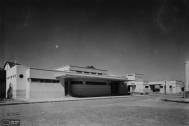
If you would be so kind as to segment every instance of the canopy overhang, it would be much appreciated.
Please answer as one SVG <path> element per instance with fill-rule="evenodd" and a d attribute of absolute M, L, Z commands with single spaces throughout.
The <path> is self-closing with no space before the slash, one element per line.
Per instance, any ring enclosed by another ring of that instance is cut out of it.
<path fill-rule="evenodd" d="M 111 76 L 105 75 L 99 75 L 85 74 L 70 73 L 65 73 L 65 74 L 54 76 L 57 78 L 65 78 L 63 79 L 68 78 L 75 78 L 90 79 L 96 79 L 103 80 L 118 81 L 123 81 L 121 82 L 130 81 L 126 78 L 122 77 Z"/>

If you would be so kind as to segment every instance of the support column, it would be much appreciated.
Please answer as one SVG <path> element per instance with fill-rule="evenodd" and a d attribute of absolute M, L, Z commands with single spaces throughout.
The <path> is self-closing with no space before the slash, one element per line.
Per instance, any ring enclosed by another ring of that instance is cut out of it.
<path fill-rule="evenodd" d="M 70 93 L 71 81 L 72 80 L 68 79 L 68 95 L 70 95 Z"/>
<path fill-rule="evenodd" d="M 86 85 L 86 80 L 83 80 L 83 84 Z"/>
<path fill-rule="evenodd" d="M 63 93 L 63 97 L 65 97 L 65 79 L 63 78 L 58 78 L 59 81 L 63 88 L 64 89 L 62 95 Z"/>

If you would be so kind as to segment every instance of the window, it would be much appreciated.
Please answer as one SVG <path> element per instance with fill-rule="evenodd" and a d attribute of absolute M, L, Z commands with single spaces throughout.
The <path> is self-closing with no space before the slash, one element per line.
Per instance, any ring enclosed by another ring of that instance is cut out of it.
<path fill-rule="evenodd" d="M 148 86 L 145 86 L 145 88 L 148 88 Z"/>
<path fill-rule="evenodd" d="M 163 86 L 160 86 L 160 88 L 163 88 Z"/>
<path fill-rule="evenodd" d="M 30 81 L 32 82 L 45 83 L 59 83 L 59 80 L 51 79 L 46 79 L 32 78 L 28 78 L 28 81 L 32 80 Z"/>
<path fill-rule="evenodd" d="M 71 84 L 83 84 L 83 81 L 71 81 Z"/>
<path fill-rule="evenodd" d="M 172 88 L 172 86 L 169 86 L 169 88 Z"/>
<path fill-rule="evenodd" d="M 82 71 L 75 71 L 78 73 L 82 73 Z"/>
<path fill-rule="evenodd" d="M 107 85 L 107 83 L 105 82 L 93 82 L 87 81 L 86 84 L 89 85 Z"/>
<path fill-rule="evenodd" d="M 24 77 L 23 74 L 20 74 L 19 77 L 22 78 Z"/>

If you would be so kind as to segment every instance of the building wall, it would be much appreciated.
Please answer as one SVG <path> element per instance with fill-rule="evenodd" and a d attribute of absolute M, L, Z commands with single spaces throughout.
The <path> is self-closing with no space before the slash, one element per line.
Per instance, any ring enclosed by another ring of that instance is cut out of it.
<path fill-rule="evenodd" d="M 15 66 L 11 68 L 6 71 L 6 98 L 7 96 L 7 92 L 9 88 L 9 85 L 12 84 L 13 90 L 13 98 L 17 99 L 16 98 L 16 94 L 17 86 L 17 66 Z"/>
<path fill-rule="evenodd" d="M 181 90 L 183 86 L 183 82 L 181 81 L 166 81 L 166 84 L 165 84 L 165 81 L 162 81 L 158 82 L 149 82 L 150 85 L 154 85 L 159 84 L 160 86 L 160 93 L 161 93 L 165 94 L 165 85 L 166 85 L 166 94 L 173 94 L 178 93 L 182 93 L 182 90 Z"/>
<path fill-rule="evenodd" d="M 135 92 L 137 92 L 144 93 L 144 87 L 141 83 L 140 85 L 136 85 Z"/>
<path fill-rule="evenodd" d="M 143 81 L 141 82 L 129 82 L 128 85 L 130 85 L 130 92 L 136 92 L 141 93 L 152 92 L 150 87 L 148 83 L 149 82 Z"/>
<path fill-rule="evenodd" d="M 35 99 L 50 98 L 60 98 L 64 97 L 64 87 L 59 83 L 41 83 L 31 82 L 29 83 L 30 87 L 30 90 L 28 91 L 29 95 L 30 100 L 31 99 Z"/>
<path fill-rule="evenodd" d="M 166 92 L 167 94 L 171 94 L 176 93 L 176 84 L 174 83 L 166 83 Z"/>
<path fill-rule="evenodd" d="M 62 75 L 64 72 L 49 70 L 37 69 L 33 68 L 35 69 L 32 68 L 30 68 L 25 71 L 28 71 L 27 78 L 34 78 L 49 79 L 56 79 L 55 76 L 56 75 Z"/>
<path fill-rule="evenodd" d="M 47 83 L 35 82 L 31 82 L 30 78 L 47 79 L 56 79 L 55 76 L 55 75 L 59 75 L 63 73 L 64 72 L 53 71 L 49 70 L 33 69 L 27 69 L 26 72 L 26 98 L 34 99 L 51 98 L 59 98 L 64 97 L 65 94 L 64 89 L 64 79 L 59 80 L 62 82 L 58 83 Z"/>
<path fill-rule="evenodd" d="M 77 84 L 73 84 L 75 85 L 71 85 L 71 92 L 76 95 L 78 96 L 82 96 L 86 97 L 86 96 L 90 97 L 101 96 L 106 96 L 111 94 L 111 89 L 110 85 L 91 85 Z"/>
<path fill-rule="evenodd" d="M 21 65 L 15 67 L 17 67 L 16 80 L 17 78 L 17 88 L 16 92 L 17 96 L 17 99 L 22 98 L 26 98 L 26 67 Z"/>

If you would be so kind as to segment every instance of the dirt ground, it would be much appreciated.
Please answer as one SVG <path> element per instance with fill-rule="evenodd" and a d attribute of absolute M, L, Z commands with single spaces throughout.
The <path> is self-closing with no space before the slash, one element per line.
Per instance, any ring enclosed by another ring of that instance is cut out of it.
<path fill-rule="evenodd" d="M 90 126 L 150 126 L 189 126 L 189 104 L 183 103 L 167 102 L 159 100 L 160 96 L 158 95 L 145 95 L 143 96 L 133 96 L 126 98 L 101 99 L 95 100 L 70 101 L 64 102 L 41 103 L 16 105 L 0 106 L 0 119 L 20 119 L 21 123 L 21 126 Z"/>

